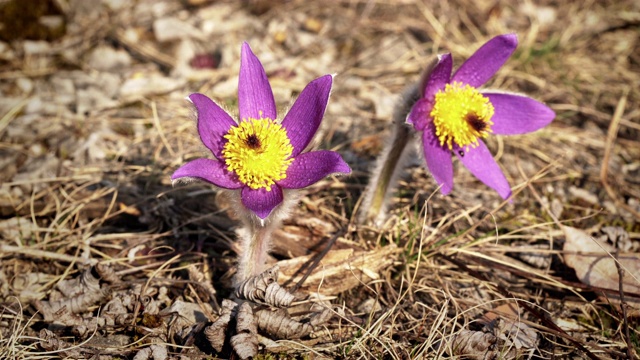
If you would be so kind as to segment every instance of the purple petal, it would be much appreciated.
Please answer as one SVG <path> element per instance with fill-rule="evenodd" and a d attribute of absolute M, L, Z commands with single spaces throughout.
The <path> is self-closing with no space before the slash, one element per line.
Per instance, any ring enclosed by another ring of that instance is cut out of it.
<path fill-rule="evenodd" d="M 446 85 L 451 80 L 452 62 L 452 58 L 450 52 L 445 54 L 439 55 L 438 62 L 433 69 L 427 80 L 425 82 L 424 87 L 422 90 L 423 97 L 432 101 L 439 90 L 444 89 Z"/>
<path fill-rule="evenodd" d="M 535 100 L 525 96 L 516 94 L 499 93 L 483 92 L 483 95 L 487 96 L 494 107 L 495 112 L 491 120 L 494 124 L 491 128 L 494 134 L 506 135 L 521 134 L 535 131 L 548 125 L 555 117 L 555 112 L 545 105 Z"/>
<path fill-rule="evenodd" d="M 205 95 L 198 93 L 193 93 L 188 98 L 195 106 L 197 113 L 198 132 L 203 143 L 217 158 L 221 158 L 221 152 L 226 141 L 223 136 L 228 133 L 230 127 L 236 125 L 232 117 L 213 101 Z"/>
<path fill-rule="evenodd" d="M 438 138 L 435 135 L 434 125 L 431 123 L 423 133 L 422 135 L 423 149 L 426 162 L 428 168 L 438 185 L 441 185 L 441 190 L 444 195 L 449 194 L 453 188 L 453 167 L 451 153 L 449 149 L 440 145 Z"/>
<path fill-rule="evenodd" d="M 431 123 L 432 119 L 430 115 L 433 107 L 433 103 L 428 99 L 422 98 L 415 103 L 407 117 L 407 123 L 412 124 L 417 131 L 424 131 L 427 125 Z"/>
<path fill-rule="evenodd" d="M 285 179 L 278 181 L 278 185 L 288 189 L 297 189 L 306 187 L 317 182 L 327 176 L 333 173 L 342 173 L 347 174 L 351 172 L 351 169 L 337 152 L 325 150 L 303 153 L 296 157 L 287 170 Z"/>
<path fill-rule="evenodd" d="M 322 120 L 327 105 L 332 83 L 332 75 L 325 75 L 309 83 L 303 90 L 298 97 L 295 102 L 282 121 L 282 125 L 286 130 L 289 138 L 294 149 L 292 155 L 294 157 L 301 153 L 314 136 Z"/>
<path fill-rule="evenodd" d="M 487 42 L 462 64 L 452 77 L 452 81 L 458 81 L 473 87 L 479 87 L 488 81 L 502 66 L 511 55 L 518 45 L 517 34 L 506 34 L 495 37 Z"/>
<path fill-rule="evenodd" d="M 243 185 L 234 174 L 228 171 L 223 163 L 217 160 L 201 158 L 186 163 L 174 172 L 171 178 L 173 180 L 186 177 L 200 179 L 222 188 L 231 189 L 237 189 L 243 186 Z"/>
<path fill-rule="evenodd" d="M 244 121 L 249 118 L 259 119 L 262 118 L 277 119 L 277 113 L 273 93 L 264 69 L 258 58 L 253 53 L 246 41 L 242 46 L 240 71 L 239 76 L 238 95 L 239 115 L 240 121 Z"/>
<path fill-rule="evenodd" d="M 259 218 L 264 219 L 271 213 L 271 211 L 283 201 L 283 196 L 282 189 L 277 185 L 272 185 L 270 192 L 263 188 L 255 190 L 248 187 L 244 187 L 241 192 L 241 199 L 244 206 L 256 214 Z"/>
<path fill-rule="evenodd" d="M 511 194 L 511 188 L 506 178 L 483 141 L 479 141 L 478 147 L 473 148 L 469 147 L 468 152 L 461 148 L 454 147 L 454 151 L 462 163 L 469 169 L 471 173 L 488 186 L 497 191 L 500 196 L 504 199 L 508 198 Z"/>

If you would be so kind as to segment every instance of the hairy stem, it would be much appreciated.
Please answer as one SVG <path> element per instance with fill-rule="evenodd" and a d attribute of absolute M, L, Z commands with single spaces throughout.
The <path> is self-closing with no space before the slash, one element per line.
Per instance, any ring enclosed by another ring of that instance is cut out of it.
<path fill-rule="evenodd" d="M 389 200 L 391 191 L 395 186 L 400 173 L 411 150 L 408 146 L 413 141 L 413 130 L 405 124 L 407 116 L 416 102 L 420 99 L 422 90 L 425 86 L 434 67 L 438 63 L 436 58 L 424 69 L 420 81 L 406 88 L 395 107 L 393 115 L 393 127 L 392 140 L 386 144 L 380 156 L 376 167 L 370 178 L 369 183 L 359 210 L 358 220 L 361 224 L 369 222 L 380 223 L 384 220 L 384 211 Z"/>
<path fill-rule="evenodd" d="M 238 270 L 233 281 L 236 285 L 240 284 L 247 279 L 261 273 L 267 269 L 267 262 L 272 241 L 272 235 L 281 225 L 283 220 L 288 217 L 293 206 L 297 204 L 301 193 L 297 190 L 285 190 L 284 199 L 282 203 L 274 209 L 270 215 L 265 219 L 260 219 L 250 211 L 242 206 L 238 193 L 232 193 L 238 203 L 239 217 L 242 221 L 243 226 L 238 231 L 238 235 L 242 250 L 238 257 Z"/>
<path fill-rule="evenodd" d="M 359 214 L 358 218 L 360 223 L 372 221 L 377 222 L 381 219 L 381 213 L 385 209 L 389 198 L 389 194 L 395 185 L 400 171 L 404 165 L 404 160 L 408 152 L 407 145 L 412 142 L 412 130 L 405 124 L 405 120 L 411 108 L 419 97 L 418 85 L 414 85 L 407 89 L 396 106 L 393 117 L 393 126 L 392 140 L 386 144 L 378 160 L 378 164 L 375 171 L 372 174 L 365 195 L 364 200 L 359 210 Z"/>
<path fill-rule="evenodd" d="M 251 277 L 259 274 L 265 269 L 265 265 L 268 258 L 268 252 L 270 248 L 272 231 L 276 228 L 271 221 L 264 224 L 253 221 L 245 223 L 245 227 L 241 232 L 241 238 L 242 252 L 239 257 L 238 262 L 238 271 L 235 278 L 235 282 L 239 283 Z"/>

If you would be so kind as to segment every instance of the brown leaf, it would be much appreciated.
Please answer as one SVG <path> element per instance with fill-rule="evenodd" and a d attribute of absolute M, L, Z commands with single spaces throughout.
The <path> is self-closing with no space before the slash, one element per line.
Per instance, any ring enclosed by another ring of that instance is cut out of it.
<path fill-rule="evenodd" d="M 390 247 L 386 247 L 375 250 L 369 251 L 356 251 L 352 249 L 334 250 L 328 252 L 304 283 L 300 289 L 303 292 L 320 291 L 325 294 L 337 294 L 367 283 L 372 280 L 377 279 L 380 271 L 391 264 L 397 254 L 401 249 Z M 295 283 L 301 276 L 298 271 L 307 267 L 312 260 L 312 256 L 304 256 L 279 262 L 281 283 L 287 281 L 293 277 Z"/>
<path fill-rule="evenodd" d="M 265 304 L 276 307 L 288 307 L 294 299 L 294 295 L 289 293 L 286 289 L 282 288 L 277 282 L 279 269 L 277 265 L 259 274 L 249 278 L 241 283 L 236 287 L 235 294 L 237 298 L 242 299 L 249 300 L 253 302 Z"/>
<path fill-rule="evenodd" d="M 248 359 L 256 356 L 258 349 L 257 326 L 251 307 L 247 301 L 239 305 L 236 319 L 237 323 L 236 328 L 236 335 L 232 336 L 230 340 L 231 345 L 240 359 Z"/>
<path fill-rule="evenodd" d="M 462 330 L 456 334 L 452 340 L 450 354 L 459 356 L 463 356 L 464 359 L 484 360 L 499 359 L 510 359 L 517 358 L 520 354 L 512 344 L 506 343 L 501 339 L 495 335 L 491 333 L 479 331 Z"/>
<path fill-rule="evenodd" d="M 507 344 L 512 344 L 516 349 L 525 351 L 533 348 L 537 345 L 538 338 L 536 330 L 521 321 L 520 309 L 513 303 L 505 303 L 485 313 L 478 321 L 484 325 L 486 329 L 492 331 L 495 336 L 502 340 Z"/>
<path fill-rule="evenodd" d="M 619 255 L 615 255 L 617 250 L 612 246 L 606 243 L 598 241 L 582 230 L 564 226 L 562 228 L 566 238 L 563 250 L 565 263 L 575 270 L 577 276 L 581 282 L 592 286 L 619 291 L 619 279 L 618 270 L 614 257 L 619 261 L 620 266 L 624 269 L 623 288 L 625 292 L 640 294 L 640 253 L 626 253 Z M 640 298 L 626 298 L 627 300 L 640 305 Z"/>
<path fill-rule="evenodd" d="M 281 309 L 276 310 L 266 309 L 256 312 L 256 320 L 258 328 L 263 332 L 278 339 L 298 339 L 307 336 L 313 332 L 313 326 L 307 323 L 302 323 L 295 320 L 290 317 L 285 310 Z"/>
<path fill-rule="evenodd" d="M 213 322 L 211 326 L 207 327 L 204 332 L 207 339 L 211 345 L 217 352 L 221 352 L 225 342 L 227 330 L 232 317 L 232 313 L 235 312 L 237 305 L 235 302 L 225 299 L 222 302 L 222 312 L 219 318 Z"/>

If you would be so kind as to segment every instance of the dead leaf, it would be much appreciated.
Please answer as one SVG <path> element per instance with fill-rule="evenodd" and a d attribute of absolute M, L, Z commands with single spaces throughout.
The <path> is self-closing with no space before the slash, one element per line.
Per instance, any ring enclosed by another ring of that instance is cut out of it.
<path fill-rule="evenodd" d="M 280 286 L 277 282 L 279 270 L 277 265 L 259 274 L 251 277 L 236 286 L 235 295 L 237 298 L 251 301 L 255 303 L 261 303 L 276 307 L 288 307 L 296 297 Z"/>
<path fill-rule="evenodd" d="M 133 358 L 135 360 L 146 360 L 150 359 L 159 360 L 164 360 L 168 358 L 168 355 L 166 345 L 162 344 L 153 344 L 148 347 L 139 350 Z"/>
<path fill-rule="evenodd" d="M 511 344 L 506 344 L 499 338 L 495 335 L 491 333 L 479 331 L 462 330 L 455 335 L 450 346 L 450 350 L 448 350 L 451 355 L 461 356 L 465 359 L 483 360 L 498 359 L 508 359 L 517 358 L 518 352 Z"/>
<path fill-rule="evenodd" d="M 328 252 L 310 276 L 306 280 L 299 290 L 303 292 L 313 292 L 320 291 L 324 294 L 330 294 L 335 295 L 366 283 L 379 277 L 379 271 L 389 266 L 394 259 L 396 254 L 403 250 L 389 246 L 371 251 L 356 251 L 352 249 L 334 250 Z M 295 283 L 303 275 L 297 273 L 301 268 L 305 268 L 312 260 L 312 256 L 304 256 L 279 262 L 281 284 L 292 278 Z"/>
<path fill-rule="evenodd" d="M 231 300 L 223 299 L 221 313 L 217 320 L 216 320 L 204 330 L 204 334 L 211 345 L 217 352 L 221 352 L 225 343 L 227 330 L 232 317 L 232 313 L 236 311 L 237 304 Z"/>
<path fill-rule="evenodd" d="M 291 318 L 289 314 L 283 309 L 274 310 L 270 309 L 262 309 L 256 313 L 255 317 L 256 319 L 257 327 L 263 332 L 278 339 L 298 339 L 307 336 L 313 332 L 313 326 L 308 323 L 302 323 Z"/>
<path fill-rule="evenodd" d="M 566 238 L 563 250 L 564 260 L 567 265 L 575 270 L 577 276 L 581 282 L 592 286 L 619 291 L 619 280 L 618 271 L 614 257 L 617 250 L 612 246 L 602 241 L 598 241 L 585 232 L 575 228 L 564 226 L 562 228 Z M 616 256 L 621 266 L 625 271 L 622 283 L 624 292 L 640 294 L 640 253 L 624 253 Z M 640 298 L 626 297 L 626 301 L 640 305 Z M 610 299 L 615 300 L 616 295 L 607 295 Z"/>
<path fill-rule="evenodd" d="M 506 303 L 487 312 L 477 320 L 484 325 L 482 331 L 475 331 L 464 329 L 454 335 L 450 344 L 450 354 L 462 356 L 466 359 L 492 359 L 521 358 L 526 354 L 534 351 L 538 341 L 537 331 L 521 321 L 520 310 L 514 303 Z"/>
<path fill-rule="evenodd" d="M 244 302 L 238 306 L 236 321 L 236 334 L 230 338 L 231 345 L 240 359 L 247 359 L 256 357 L 258 350 L 257 326 L 251 306 L 248 302 Z"/>
<path fill-rule="evenodd" d="M 480 322 L 484 323 L 485 327 L 493 332 L 499 339 L 504 340 L 506 344 L 513 344 L 517 350 L 525 351 L 532 349 L 536 346 L 538 340 L 537 331 L 521 321 L 520 309 L 513 303 L 506 303 L 495 308 L 487 312 L 481 317 Z"/>

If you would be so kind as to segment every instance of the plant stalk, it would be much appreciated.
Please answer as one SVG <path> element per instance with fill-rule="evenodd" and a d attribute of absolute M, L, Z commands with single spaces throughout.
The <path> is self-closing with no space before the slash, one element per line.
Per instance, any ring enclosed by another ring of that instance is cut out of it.
<path fill-rule="evenodd" d="M 385 211 L 389 201 L 392 189 L 396 187 L 398 178 L 412 149 L 408 145 L 413 142 L 413 129 L 406 125 L 406 119 L 412 108 L 422 95 L 422 90 L 438 60 L 434 59 L 423 72 L 420 81 L 406 88 L 395 107 L 393 115 L 393 127 L 392 140 L 386 144 L 380 156 L 375 170 L 372 174 L 361 205 L 358 211 L 358 220 L 360 224 L 372 222 L 378 226 L 385 220 Z"/>
<path fill-rule="evenodd" d="M 247 221 L 244 228 L 240 232 L 242 251 L 238 259 L 238 269 L 235 278 L 235 283 L 239 283 L 251 277 L 259 274 L 265 270 L 268 257 L 268 253 L 271 245 L 271 236 L 275 227 L 272 222 L 267 222 L 263 224 L 256 221 Z"/>

